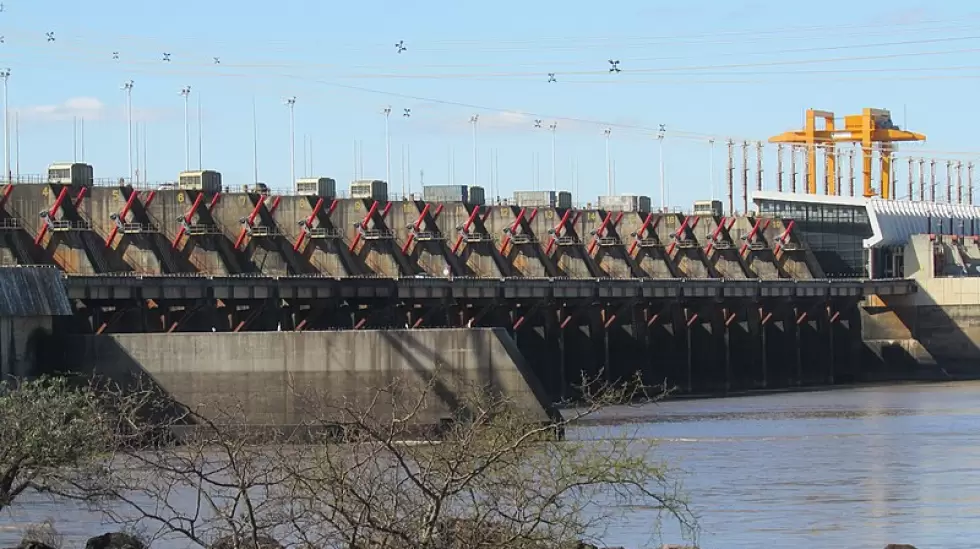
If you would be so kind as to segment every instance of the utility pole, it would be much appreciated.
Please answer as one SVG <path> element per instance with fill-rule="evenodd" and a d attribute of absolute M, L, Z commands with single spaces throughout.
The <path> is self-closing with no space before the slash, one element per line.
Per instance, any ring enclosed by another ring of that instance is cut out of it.
<path fill-rule="evenodd" d="M 612 172 L 610 156 L 610 141 L 611 129 L 607 127 L 604 131 L 605 139 L 605 151 L 607 179 L 607 195 L 612 196 L 613 194 Z"/>
<path fill-rule="evenodd" d="M 180 94 L 184 100 L 184 134 L 185 156 L 185 171 L 189 171 L 189 154 L 190 149 L 189 138 L 189 98 L 191 91 L 191 86 L 186 86 L 180 90 Z"/>
<path fill-rule="evenodd" d="M 967 203 L 972 206 L 974 203 L 973 170 L 974 165 L 971 161 L 967 165 Z"/>
<path fill-rule="evenodd" d="M 664 149 L 663 145 L 666 131 L 664 125 L 660 125 L 658 132 L 658 148 L 659 164 L 660 186 L 660 199 L 662 211 L 667 213 L 666 194 L 665 171 Z"/>
<path fill-rule="evenodd" d="M 131 183 L 133 177 L 133 150 L 132 152 L 133 142 L 132 109 L 132 92 L 134 84 L 133 80 L 129 80 L 124 84 L 123 89 L 125 90 L 127 98 L 127 115 L 128 137 L 128 160 L 129 178 Z"/>
<path fill-rule="evenodd" d="M 764 172 L 763 169 L 763 144 L 760 140 L 756 145 L 757 161 L 757 180 L 756 191 L 762 191 L 763 189 Z"/>
<path fill-rule="evenodd" d="M 252 102 L 252 112 L 253 146 L 253 173 L 254 179 L 253 183 L 259 183 L 258 158 L 258 142 L 257 121 L 255 99 L 253 95 Z"/>
<path fill-rule="evenodd" d="M 389 185 L 391 181 L 391 176 L 390 169 L 391 171 L 390 158 L 390 143 L 389 122 L 390 114 L 392 110 L 390 105 L 384 108 L 382 112 L 385 119 L 385 137 L 386 159 L 386 181 Z M 403 176 L 402 187 L 402 195 L 405 196 L 405 184 Z"/>
<path fill-rule="evenodd" d="M 907 188 L 908 195 L 907 199 L 910 201 L 914 201 L 914 159 L 910 157 L 908 159 L 908 190 Z"/>
<path fill-rule="evenodd" d="M 790 192 L 796 193 L 797 185 L 797 147 L 794 145 L 790 145 L 790 155 L 791 153 L 790 164 L 791 177 L 790 186 Z"/>
<path fill-rule="evenodd" d="M 730 138 L 727 143 L 728 151 L 727 173 L 728 207 L 729 215 L 734 215 L 734 142 Z"/>
<path fill-rule="evenodd" d="M 963 204 L 963 198 L 962 175 L 962 162 L 957 160 L 956 165 L 956 193 L 957 197 L 956 204 Z"/>
<path fill-rule="evenodd" d="M 199 158 L 198 169 L 203 171 L 203 121 L 201 95 L 197 94 L 198 135 L 198 148 Z"/>
<path fill-rule="evenodd" d="M 557 184 L 556 150 L 556 138 L 557 122 L 553 122 L 549 127 L 552 133 L 551 164 L 553 191 L 557 193 L 558 189 Z"/>
<path fill-rule="evenodd" d="M 855 148 L 852 146 L 848 153 L 849 161 L 849 196 L 853 197 L 855 190 L 854 191 L 855 183 L 855 165 L 854 161 L 855 157 Z"/>
<path fill-rule="evenodd" d="M 10 158 L 10 142 L 9 119 L 8 96 L 8 81 L 11 71 L 8 67 L 0 72 L 0 76 L 3 80 L 4 136 L 4 145 L 5 167 L 7 183 L 10 184 L 12 177 Z"/>
<path fill-rule="evenodd" d="M 715 199 L 715 187 L 714 164 L 714 147 L 715 139 L 710 137 L 709 142 L 709 175 L 710 197 L 712 201 Z"/>
<path fill-rule="evenodd" d="M 749 141 L 744 141 L 742 145 L 742 163 L 743 167 L 742 180 L 743 204 L 743 215 L 747 213 L 748 209 L 748 190 L 749 168 Z"/>
<path fill-rule="evenodd" d="M 936 163 L 935 159 L 930 159 L 930 188 L 929 192 L 930 198 L 930 202 L 935 202 L 936 198 Z"/>
<path fill-rule="evenodd" d="M 479 118 L 479 114 L 475 114 L 470 117 L 470 122 L 472 125 L 472 142 L 473 176 L 472 185 L 476 186 L 478 179 L 478 167 L 477 144 L 477 126 Z"/>
<path fill-rule="evenodd" d="M 19 151 L 19 113 L 14 113 L 15 129 L 15 147 L 16 169 L 16 179 L 20 181 L 20 174 Z M 84 160 L 84 153 L 83 155 L 83 162 Z M 83 143 L 84 145 L 84 138 Z"/>
<path fill-rule="evenodd" d="M 783 144 L 777 144 L 777 191 L 782 193 L 783 189 Z"/>
<path fill-rule="evenodd" d="M 286 99 L 285 104 L 289 107 L 290 121 L 290 162 L 291 184 L 295 185 L 296 180 L 295 173 L 295 135 L 294 112 L 296 97 L 294 96 Z"/>
<path fill-rule="evenodd" d="M 926 198 L 925 166 L 925 158 L 918 158 L 919 171 L 919 201 L 925 202 Z"/>
<path fill-rule="evenodd" d="M 953 203 L 952 194 L 952 171 L 953 161 L 947 161 L 946 166 L 946 199 L 947 203 Z"/>

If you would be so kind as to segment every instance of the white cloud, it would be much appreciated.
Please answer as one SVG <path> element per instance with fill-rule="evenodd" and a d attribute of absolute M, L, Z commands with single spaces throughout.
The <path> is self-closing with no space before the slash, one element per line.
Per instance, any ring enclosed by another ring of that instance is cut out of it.
<path fill-rule="evenodd" d="M 478 123 L 480 128 L 495 129 L 525 128 L 529 128 L 533 127 L 535 117 L 526 114 L 512 111 L 504 111 L 491 113 L 481 114 Z"/>
<path fill-rule="evenodd" d="M 30 106 L 12 109 L 27 121 L 48 122 L 60 122 L 69 121 L 75 118 L 83 119 L 87 121 L 102 120 L 126 120 L 125 107 L 110 108 L 97 98 L 91 97 L 73 97 L 59 104 L 50 104 Z M 133 118 L 134 122 L 155 121 L 163 117 L 163 113 L 154 110 L 133 108 Z"/>
<path fill-rule="evenodd" d="M 105 117 L 106 107 L 99 99 L 90 97 L 76 97 L 59 104 L 38 105 L 21 108 L 15 110 L 20 116 L 28 120 L 45 121 L 53 122 L 70 120 L 76 117 L 83 118 L 87 120 L 97 120 Z"/>

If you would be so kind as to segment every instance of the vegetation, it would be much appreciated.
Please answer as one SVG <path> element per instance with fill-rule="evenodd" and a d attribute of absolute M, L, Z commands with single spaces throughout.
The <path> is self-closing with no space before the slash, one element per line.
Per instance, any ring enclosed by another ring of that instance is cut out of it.
<path fill-rule="evenodd" d="M 19 493 L 31 486 L 65 497 L 81 498 L 125 529 L 140 529 L 150 540 L 178 536 L 195 545 L 234 548 L 288 546 L 371 549 L 573 548 L 582 540 L 602 538 L 603 528 L 629 508 L 648 511 L 652 535 L 663 516 L 678 521 L 693 536 L 696 522 L 663 465 L 655 458 L 651 441 L 624 436 L 598 441 L 560 440 L 554 435 L 609 406 L 637 399 L 632 391 L 604 386 L 583 387 L 584 403 L 555 424 L 544 425 L 521 412 L 508 398 L 477 388 L 465 392 L 450 423 L 437 430 L 420 425 L 419 414 L 434 397 L 430 388 L 404 395 L 398 383 L 379 389 L 368 403 L 353 403 L 310 392 L 295 392 L 307 413 L 304 423 L 291 431 L 253 427 L 240 408 L 185 410 L 135 428 L 135 411 L 147 405 L 143 396 L 110 405 L 90 389 L 74 389 L 59 380 L 24 383 L 5 397 L 19 427 L 2 435 L 20 450 L 21 461 L 2 461 L 6 468 L 17 468 Z M 176 440 L 154 439 L 151 447 L 132 445 L 132 438 L 178 424 L 194 424 Z M 35 412 L 27 403 L 42 397 L 63 411 Z"/>
<path fill-rule="evenodd" d="M 81 477 L 91 474 L 93 466 L 98 466 L 101 457 L 117 448 L 127 440 L 123 423 L 130 424 L 134 416 L 126 416 L 137 408 L 130 405 L 136 402 L 136 396 L 114 398 L 110 407 L 105 394 L 99 392 L 94 385 L 79 386 L 64 378 L 44 378 L 16 383 L 0 382 L 0 499 L 0 511 L 9 506 L 28 489 L 46 490 L 60 486 L 65 479 Z"/>

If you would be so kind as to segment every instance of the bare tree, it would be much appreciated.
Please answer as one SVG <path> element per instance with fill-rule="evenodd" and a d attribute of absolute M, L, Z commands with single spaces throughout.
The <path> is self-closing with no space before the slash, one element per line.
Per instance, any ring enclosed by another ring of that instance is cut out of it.
<path fill-rule="evenodd" d="M 232 539 L 232 547 L 259 547 L 268 538 L 319 548 L 410 548 L 551 547 L 601 534 L 601 527 L 626 506 L 649 510 L 653 526 L 665 512 L 693 532 L 695 520 L 653 451 L 653 441 L 620 436 L 598 441 L 561 440 L 558 434 L 608 406 L 635 399 L 636 393 L 604 385 L 585 387 L 582 405 L 555 422 L 542 422 L 503 395 L 477 387 L 455 391 L 460 396 L 441 430 L 425 424 L 422 413 L 434 400 L 433 383 L 418 388 L 398 382 L 372 392 L 372 398 L 355 402 L 298 390 L 310 418 L 299 431 L 287 432 L 230 427 L 250 424 L 242 410 L 190 414 L 196 425 L 180 444 L 118 453 L 111 465 L 113 498 L 99 503 L 112 519 L 129 525 L 154 523 L 157 536 L 179 535 L 204 547 L 220 538 Z M 301 433 L 305 444 L 292 444 Z"/>
<path fill-rule="evenodd" d="M 11 380 L 0 383 L 0 511 L 13 504 L 17 497 L 29 489 L 49 491 L 79 479 L 88 477 L 101 468 L 103 456 L 128 440 L 132 432 L 127 426 L 134 424 L 134 416 L 141 407 L 141 395 L 133 393 L 108 400 L 104 396 L 106 392 L 91 384 L 80 384 L 66 378 L 41 378 L 33 380 Z"/>
<path fill-rule="evenodd" d="M 289 535 L 276 521 L 280 516 L 279 488 L 286 480 L 279 454 L 268 444 L 288 441 L 288 435 L 275 428 L 253 428 L 241 408 L 212 410 L 206 415 L 197 410 L 185 410 L 178 424 L 167 425 L 179 435 L 165 444 L 120 449 L 106 462 L 104 476 L 81 490 L 104 497 L 86 499 L 110 520 L 131 529 L 139 529 L 149 541 L 177 536 L 202 547 L 214 546 L 228 549 L 277 547 L 274 537 Z"/>
<path fill-rule="evenodd" d="M 415 419 L 433 397 L 430 386 L 419 394 L 404 394 L 402 383 L 396 383 L 378 392 L 370 404 L 357 406 L 316 395 L 307 398 L 309 407 L 322 406 L 322 424 L 342 428 L 345 445 L 318 444 L 301 460 L 283 461 L 289 472 L 288 510 L 297 535 L 307 544 L 319 547 L 424 548 L 557 547 L 602 534 L 601 527 L 628 507 L 650 510 L 650 525 L 658 524 L 664 512 L 694 534 L 695 519 L 653 451 L 653 441 L 620 435 L 600 441 L 563 440 L 555 436 L 609 406 L 637 400 L 636 390 L 600 384 L 584 385 L 581 405 L 555 422 L 542 423 L 505 396 L 477 387 L 462 392 L 451 422 L 442 432 L 421 428 Z"/>
<path fill-rule="evenodd" d="M 602 440 L 568 440 L 560 435 L 607 407 L 637 400 L 636 390 L 602 384 L 584 385 L 579 407 L 565 411 L 560 419 L 545 422 L 509 397 L 483 387 L 455 387 L 450 405 L 434 379 L 417 385 L 396 380 L 385 388 L 367 390 L 356 400 L 293 388 L 296 404 L 307 412 L 302 424 L 290 431 L 251 425 L 244 405 L 183 410 L 179 425 L 167 422 L 166 427 L 181 434 L 176 440 L 155 438 L 152 447 L 117 444 L 117 450 L 102 460 L 102 475 L 72 485 L 71 495 L 83 497 L 113 521 L 157 539 L 177 536 L 197 545 L 236 549 L 286 546 L 331 549 L 477 549 L 484 548 L 549 549 L 584 540 L 601 541 L 605 527 L 626 508 L 650 514 L 651 536 L 664 516 L 677 521 L 693 536 L 697 522 L 654 451 L 653 441 L 618 433 Z M 433 405 L 450 411 L 440 426 L 431 424 Z"/>

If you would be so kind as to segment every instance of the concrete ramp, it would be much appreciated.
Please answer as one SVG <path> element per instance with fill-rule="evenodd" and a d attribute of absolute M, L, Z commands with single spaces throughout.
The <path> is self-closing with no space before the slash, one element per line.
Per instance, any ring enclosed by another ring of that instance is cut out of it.
<path fill-rule="evenodd" d="M 175 399 L 208 415 L 220 410 L 239 408 L 250 425 L 298 425 L 313 419 L 306 405 L 312 392 L 331 401 L 342 399 L 366 408 L 376 396 L 378 388 L 396 387 L 405 400 L 394 407 L 386 397 L 379 398 L 372 411 L 380 418 L 406 411 L 400 407 L 412 406 L 430 379 L 436 379 L 417 418 L 420 425 L 435 425 L 458 409 L 461 392 L 478 387 L 489 388 L 508 396 L 526 413 L 545 423 L 556 414 L 543 389 L 505 329 L 434 329 L 370 331 L 134 334 L 74 336 L 69 343 L 66 357 L 76 360 L 78 369 L 120 379 L 139 373 L 148 374 Z"/>

